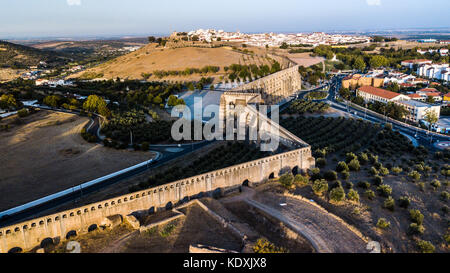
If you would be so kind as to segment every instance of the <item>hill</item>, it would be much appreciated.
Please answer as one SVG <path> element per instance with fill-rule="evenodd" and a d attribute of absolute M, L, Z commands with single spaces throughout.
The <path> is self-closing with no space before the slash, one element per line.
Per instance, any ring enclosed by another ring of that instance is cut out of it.
<path fill-rule="evenodd" d="M 180 47 L 176 48 L 166 47 L 164 48 L 158 47 L 154 44 L 149 44 L 134 52 L 119 57 L 98 66 L 71 76 L 71 78 L 82 78 L 91 79 L 95 78 L 114 79 L 118 77 L 132 79 L 163 80 L 171 80 L 175 81 L 186 80 L 197 80 L 204 76 L 213 77 L 222 76 L 226 74 L 224 67 L 234 64 L 251 65 L 249 64 L 264 65 L 270 65 L 274 60 L 267 56 L 264 50 L 250 49 L 246 52 L 232 47 L 225 46 L 213 48 L 201 47 Z M 217 69 L 205 69 L 210 72 L 204 73 L 197 72 L 185 74 L 187 73 L 177 73 L 187 69 L 200 70 L 206 67 Z M 162 72 L 173 72 L 171 73 L 160 73 Z M 161 74 L 167 74 L 162 77 Z"/>
<path fill-rule="evenodd" d="M 22 45 L 12 43 L 4 41 L 0 41 L 0 68 L 25 69 L 31 66 L 37 66 L 41 61 L 45 61 L 47 64 L 54 65 L 61 63 L 61 56 L 52 52 L 48 51 L 44 51 L 34 48 Z"/>

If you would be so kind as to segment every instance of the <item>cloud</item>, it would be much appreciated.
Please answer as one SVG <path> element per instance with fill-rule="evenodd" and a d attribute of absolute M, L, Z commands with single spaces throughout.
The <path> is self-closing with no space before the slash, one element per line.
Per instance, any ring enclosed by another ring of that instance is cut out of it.
<path fill-rule="evenodd" d="M 381 6 L 381 0 L 366 0 L 367 4 L 370 6 Z"/>
<path fill-rule="evenodd" d="M 81 0 L 67 0 L 67 4 L 70 6 L 80 6 L 81 4 Z"/>

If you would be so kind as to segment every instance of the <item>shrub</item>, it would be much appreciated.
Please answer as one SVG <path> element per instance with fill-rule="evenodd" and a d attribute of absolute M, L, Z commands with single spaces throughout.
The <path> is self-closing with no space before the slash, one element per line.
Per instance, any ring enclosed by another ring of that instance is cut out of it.
<path fill-rule="evenodd" d="M 294 177 L 294 183 L 301 187 L 306 186 L 310 184 L 310 181 L 308 176 L 305 176 L 298 174 Z"/>
<path fill-rule="evenodd" d="M 405 208 L 405 209 L 409 207 L 410 203 L 410 201 L 409 197 L 405 196 L 401 196 L 403 197 L 400 197 L 398 201 L 399 201 L 399 207 Z"/>
<path fill-rule="evenodd" d="M 389 228 L 391 223 L 384 218 L 379 218 L 377 222 L 377 226 L 378 228 L 383 229 Z"/>
<path fill-rule="evenodd" d="M 450 244 L 450 233 L 448 233 L 443 236 L 445 241 L 446 241 L 447 244 Z"/>
<path fill-rule="evenodd" d="M 419 249 L 421 252 L 422 253 L 433 253 L 435 252 L 435 248 L 431 242 L 422 240 L 418 240 L 416 244 Z"/>
<path fill-rule="evenodd" d="M 341 175 L 342 179 L 347 180 L 349 179 L 350 175 L 351 174 L 347 171 L 345 171 L 341 173 Z"/>
<path fill-rule="evenodd" d="M 322 168 L 326 166 L 326 162 L 327 163 L 325 158 L 318 158 L 316 161 L 316 166 L 320 168 Z"/>
<path fill-rule="evenodd" d="M 176 228 L 177 227 L 173 224 L 170 224 L 170 223 L 166 225 L 160 232 L 160 236 L 164 238 L 169 237 Z"/>
<path fill-rule="evenodd" d="M 377 175 L 377 177 L 376 175 L 373 179 L 373 183 L 377 186 L 381 186 L 379 185 L 383 184 L 383 179 L 382 177 Z"/>
<path fill-rule="evenodd" d="M 18 111 L 17 113 L 20 118 L 21 118 L 25 117 L 29 115 L 29 113 L 27 109 L 24 108 L 19 110 Z"/>
<path fill-rule="evenodd" d="M 282 186 L 287 189 L 291 189 L 294 185 L 293 183 L 294 179 L 294 177 L 291 173 L 287 173 L 280 176 L 279 181 Z"/>
<path fill-rule="evenodd" d="M 341 161 L 337 164 L 336 171 L 338 172 L 349 171 L 349 168 L 345 162 Z"/>
<path fill-rule="evenodd" d="M 425 183 L 423 182 L 419 182 L 418 184 L 419 188 L 421 191 L 425 191 Z"/>
<path fill-rule="evenodd" d="M 357 184 L 357 186 L 363 189 L 369 189 L 370 187 L 370 183 L 366 181 L 359 181 Z"/>
<path fill-rule="evenodd" d="M 418 210 L 413 210 L 415 209 L 411 210 L 410 211 L 410 218 L 412 222 L 418 224 L 418 225 L 422 225 L 424 217 L 424 215 Z"/>
<path fill-rule="evenodd" d="M 353 189 L 354 186 L 352 182 L 346 182 L 345 187 L 348 189 Z"/>
<path fill-rule="evenodd" d="M 267 240 L 268 239 L 260 238 L 262 239 L 258 239 L 254 247 L 253 248 L 254 253 L 287 253 L 287 250 L 281 247 L 277 247 L 272 243 Z"/>
<path fill-rule="evenodd" d="M 416 171 L 412 171 L 407 175 L 415 182 L 419 181 L 421 177 L 420 173 Z"/>
<path fill-rule="evenodd" d="M 368 163 L 369 161 L 368 155 L 365 153 L 360 153 L 358 157 L 358 159 L 362 165 L 364 165 Z"/>
<path fill-rule="evenodd" d="M 398 167 L 394 167 L 391 169 L 393 173 L 397 175 L 401 173 L 403 171 L 402 168 Z"/>
<path fill-rule="evenodd" d="M 351 153 L 347 153 L 346 156 L 346 162 L 348 163 L 354 160 L 357 160 L 358 158 L 355 154 L 350 152 Z"/>
<path fill-rule="evenodd" d="M 446 192 L 448 191 L 445 191 L 441 192 L 440 196 L 441 200 L 446 201 L 448 201 L 450 198 L 450 193 Z"/>
<path fill-rule="evenodd" d="M 423 234 L 425 229 L 422 225 L 418 225 L 417 223 L 411 223 L 409 227 L 408 228 L 407 234 L 410 235 L 419 235 Z"/>
<path fill-rule="evenodd" d="M 384 202 L 383 204 L 383 208 L 387 209 L 391 211 L 394 211 L 395 207 L 395 201 L 392 197 L 388 197 Z"/>
<path fill-rule="evenodd" d="M 381 167 L 379 172 L 381 172 L 379 173 L 383 176 L 385 176 L 389 174 L 389 170 L 387 168 L 383 167 Z"/>
<path fill-rule="evenodd" d="M 431 185 L 431 187 L 432 185 L 434 189 L 436 189 L 440 187 L 441 185 L 440 181 L 436 179 L 435 179 L 430 183 Z"/>
<path fill-rule="evenodd" d="M 318 168 L 314 168 L 310 170 L 311 176 L 310 176 L 313 181 L 322 179 L 322 177 L 320 173 L 320 169 Z"/>
<path fill-rule="evenodd" d="M 347 199 L 351 201 L 358 202 L 359 202 L 360 198 L 358 192 L 356 190 L 350 189 L 348 193 L 347 194 Z"/>
<path fill-rule="evenodd" d="M 345 193 L 344 189 L 340 186 L 341 187 L 336 187 L 331 190 L 329 196 L 329 197 L 332 201 L 339 202 L 343 201 L 345 198 Z"/>
<path fill-rule="evenodd" d="M 326 180 L 322 179 L 318 180 L 315 180 L 312 185 L 312 189 L 315 194 L 319 196 L 320 196 L 325 192 L 328 190 L 328 184 Z"/>
<path fill-rule="evenodd" d="M 388 185 L 381 185 L 377 187 L 377 191 L 381 196 L 385 197 L 389 197 L 392 193 L 392 188 Z"/>
<path fill-rule="evenodd" d="M 144 151 L 148 151 L 150 147 L 149 143 L 147 142 L 143 142 L 141 145 L 142 150 Z"/>
<path fill-rule="evenodd" d="M 373 200 L 375 197 L 375 193 L 371 190 L 366 190 L 364 194 L 369 200 Z"/>
<path fill-rule="evenodd" d="M 337 180 L 337 173 L 334 171 L 328 171 L 324 173 L 324 178 L 329 181 L 333 181 Z"/>
<path fill-rule="evenodd" d="M 357 159 L 353 159 L 353 161 L 352 159 L 348 165 L 349 169 L 352 171 L 359 171 L 360 169 L 360 164 L 358 160 Z"/>
<path fill-rule="evenodd" d="M 379 172 L 378 171 L 375 167 L 371 167 L 371 169 L 369 171 L 370 174 L 373 175 L 378 175 Z"/>

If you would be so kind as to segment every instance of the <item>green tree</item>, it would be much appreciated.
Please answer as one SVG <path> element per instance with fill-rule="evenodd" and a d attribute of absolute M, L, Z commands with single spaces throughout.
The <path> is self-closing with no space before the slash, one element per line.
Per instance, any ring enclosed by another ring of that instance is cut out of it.
<path fill-rule="evenodd" d="M 345 192 L 341 185 L 338 187 L 334 188 L 330 191 L 329 198 L 334 201 L 336 202 L 340 202 L 344 200 L 345 198 Z"/>
<path fill-rule="evenodd" d="M 62 98 L 60 96 L 56 95 L 52 95 L 45 97 L 43 101 L 44 104 L 55 108 L 59 106 L 62 100 Z"/>
<path fill-rule="evenodd" d="M 90 95 L 87 99 L 83 104 L 83 109 L 90 112 L 95 112 L 99 110 L 100 109 L 104 110 L 107 106 L 106 101 L 102 98 L 96 95 Z"/>
<path fill-rule="evenodd" d="M 370 67 L 374 68 L 385 67 L 389 65 L 389 60 L 385 57 L 381 55 L 376 55 L 371 57 L 369 62 L 370 66 Z"/>
<path fill-rule="evenodd" d="M 287 173 L 280 176 L 279 181 L 281 185 L 287 189 L 291 189 L 294 185 L 294 177 L 291 173 Z"/>
<path fill-rule="evenodd" d="M 328 191 L 328 184 L 326 180 L 322 179 L 321 180 L 317 180 L 313 182 L 312 189 L 316 195 L 320 196 L 327 191 Z"/>
<path fill-rule="evenodd" d="M 366 64 L 363 57 L 358 57 L 355 61 L 354 65 L 353 66 L 354 69 L 356 69 L 360 71 L 364 71 L 366 67 Z"/>
<path fill-rule="evenodd" d="M 0 98 L 0 108 L 3 109 L 16 108 L 18 105 L 16 100 L 12 94 L 3 94 Z"/>
<path fill-rule="evenodd" d="M 429 125 L 429 130 L 431 129 L 431 125 L 432 127 L 438 120 L 439 119 L 435 111 L 431 110 L 429 112 L 428 110 L 426 114 L 425 115 L 425 121 L 427 121 Z"/>

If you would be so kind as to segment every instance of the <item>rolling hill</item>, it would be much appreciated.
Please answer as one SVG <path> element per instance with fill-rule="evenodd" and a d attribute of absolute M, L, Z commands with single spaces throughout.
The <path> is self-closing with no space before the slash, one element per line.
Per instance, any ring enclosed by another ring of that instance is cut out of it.
<path fill-rule="evenodd" d="M 254 48 L 254 55 L 247 54 L 228 46 L 212 48 L 200 47 L 182 47 L 174 48 L 168 47 L 164 48 L 158 47 L 154 44 L 148 44 L 137 51 L 121 56 L 95 67 L 71 76 L 71 78 L 92 78 L 114 79 L 118 77 L 131 79 L 166 80 L 178 81 L 187 80 L 197 80 L 204 76 L 215 77 L 225 75 L 224 67 L 233 64 L 243 64 L 247 65 L 254 64 L 259 65 L 270 64 L 273 60 L 265 55 L 265 50 L 258 51 Z M 205 74 L 194 73 L 187 76 L 169 75 L 162 78 L 155 75 L 155 72 L 162 71 L 183 71 L 189 68 L 201 69 L 207 66 L 214 67 L 220 67 L 218 71 Z"/>
<path fill-rule="evenodd" d="M 40 61 L 44 61 L 48 64 L 60 64 L 62 59 L 60 55 L 53 52 L 45 51 L 30 47 L 22 45 L 12 43 L 4 41 L 0 41 L 0 68 L 21 69 L 25 69 L 31 66 L 37 66 Z"/>

